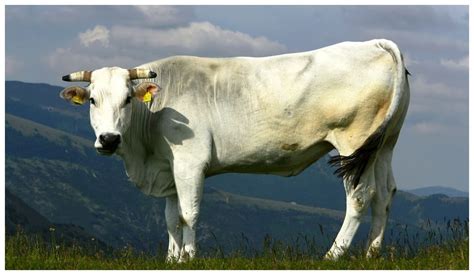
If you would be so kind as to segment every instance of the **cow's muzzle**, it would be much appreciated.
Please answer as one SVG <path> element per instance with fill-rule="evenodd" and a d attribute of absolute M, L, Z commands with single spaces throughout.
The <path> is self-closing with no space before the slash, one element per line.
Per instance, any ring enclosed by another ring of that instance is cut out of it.
<path fill-rule="evenodd" d="M 100 135 L 99 135 L 98 139 L 102 147 L 100 147 L 96 148 L 99 153 L 105 155 L 110 155 L 114 153 L 118 147 L 121 141 L 121 138 L 119 134 L 109 133 L 105 133 Z"/>

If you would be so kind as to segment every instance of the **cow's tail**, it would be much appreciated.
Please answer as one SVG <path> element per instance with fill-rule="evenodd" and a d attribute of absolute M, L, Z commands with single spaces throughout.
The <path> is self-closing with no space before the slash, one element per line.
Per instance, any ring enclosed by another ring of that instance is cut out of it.
<path fill-rule="evenodd" d="M 377 40 L 377 45 L 391 54 L 397 66 L 397 75 L 395 80 L 391 102 L 385 118 L 381 125 L 366 140 L 361 147 L 349 156 L 342 156 L 340 155 L 331 157 L 329 161 L 330 165 L 337 167 L 334 173 L 338 176 L 348 180 L 353 187 L 355 189 L 359 183 L 361 176 L 371 159 L 375 157 L 379 148 L 383 145 L 387 131 L 390 126 L 392 121 L 400 106 L 402 97 L 405 90 L 405 86 L 407 81 L 407 77 L 410 73 L 405 68 L 402 55 L 398 47 L 394 42 L 387 40 Z"/>

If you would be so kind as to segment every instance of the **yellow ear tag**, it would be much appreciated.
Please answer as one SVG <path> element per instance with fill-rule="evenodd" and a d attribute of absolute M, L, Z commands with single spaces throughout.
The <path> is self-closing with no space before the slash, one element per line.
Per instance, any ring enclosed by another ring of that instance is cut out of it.
<path fill-rule="evenodd" d="M 152 94 L 150 92 L 146 92 L 143 97 L 143 102 L 150 102 L 152 97 Z"/>
<path fill-rule="evenodd" d="M 72 96 L 72 101 L 77 104 L 81 104 L 82 105 L 84 103 L 83 98 L 77 95 L 76 94 L 73 98 Z"/>

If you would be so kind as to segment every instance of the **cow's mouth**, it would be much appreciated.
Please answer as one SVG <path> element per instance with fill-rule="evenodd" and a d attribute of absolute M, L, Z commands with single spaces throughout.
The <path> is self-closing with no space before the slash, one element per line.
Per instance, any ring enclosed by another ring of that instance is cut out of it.
<path fill-rule="evenodd" d="M 113 148 L 108 147 L 110 148 L 101 147 L 103 148 L 96 148 L 97 152 L 102 155 L 109 156 L 115 153 L 115 152 L 117 148 L 117 146 Z"/>

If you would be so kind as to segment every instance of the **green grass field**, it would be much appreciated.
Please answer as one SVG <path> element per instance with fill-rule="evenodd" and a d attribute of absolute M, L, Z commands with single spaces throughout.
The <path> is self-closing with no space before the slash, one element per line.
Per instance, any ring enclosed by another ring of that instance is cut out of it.
<path fill-rule="evenodd" d="M 469 268 L 469 246 L 467 238 L 426 247 L 410 256 L 403 252 L 407 250 L 402 247 L 386 247 L 381 257 L 370 259 L 366 259 L 363 254 L 353 251 L 347 256 L 337 261 L 327 261 L 318 256 L 289 247 L 274 245 L 268 246 L 260 253 L 252 257 L 248 257 L 238 252 L 231 255 L 221 256 L 217 253 L 213 256 L 202 256 L 183 264 L 164 262 L 164 255 L 150 255 L 134 252 L 131 248 L 126 248 L 106 254 L 93 248 L 85 248 L 75 245 L 67 245 L 48 244 L 37 237 L 32 237 L 20 233 L 7 237 L 5 246 L 6 250 L 5 268 L 10 270 L 14 269 L 27 270 L 34 269 L 101 270 L 105 269 L 120 270 L 175 270 L 201 270 L 206 269 L 221 270 L 225 269 L 238 270 L 258 269 L 263 270 L 283 269 L 302 270 L 381 269 L 412 270 L 440 269 L 445 270 L 465 270 Z"/>

